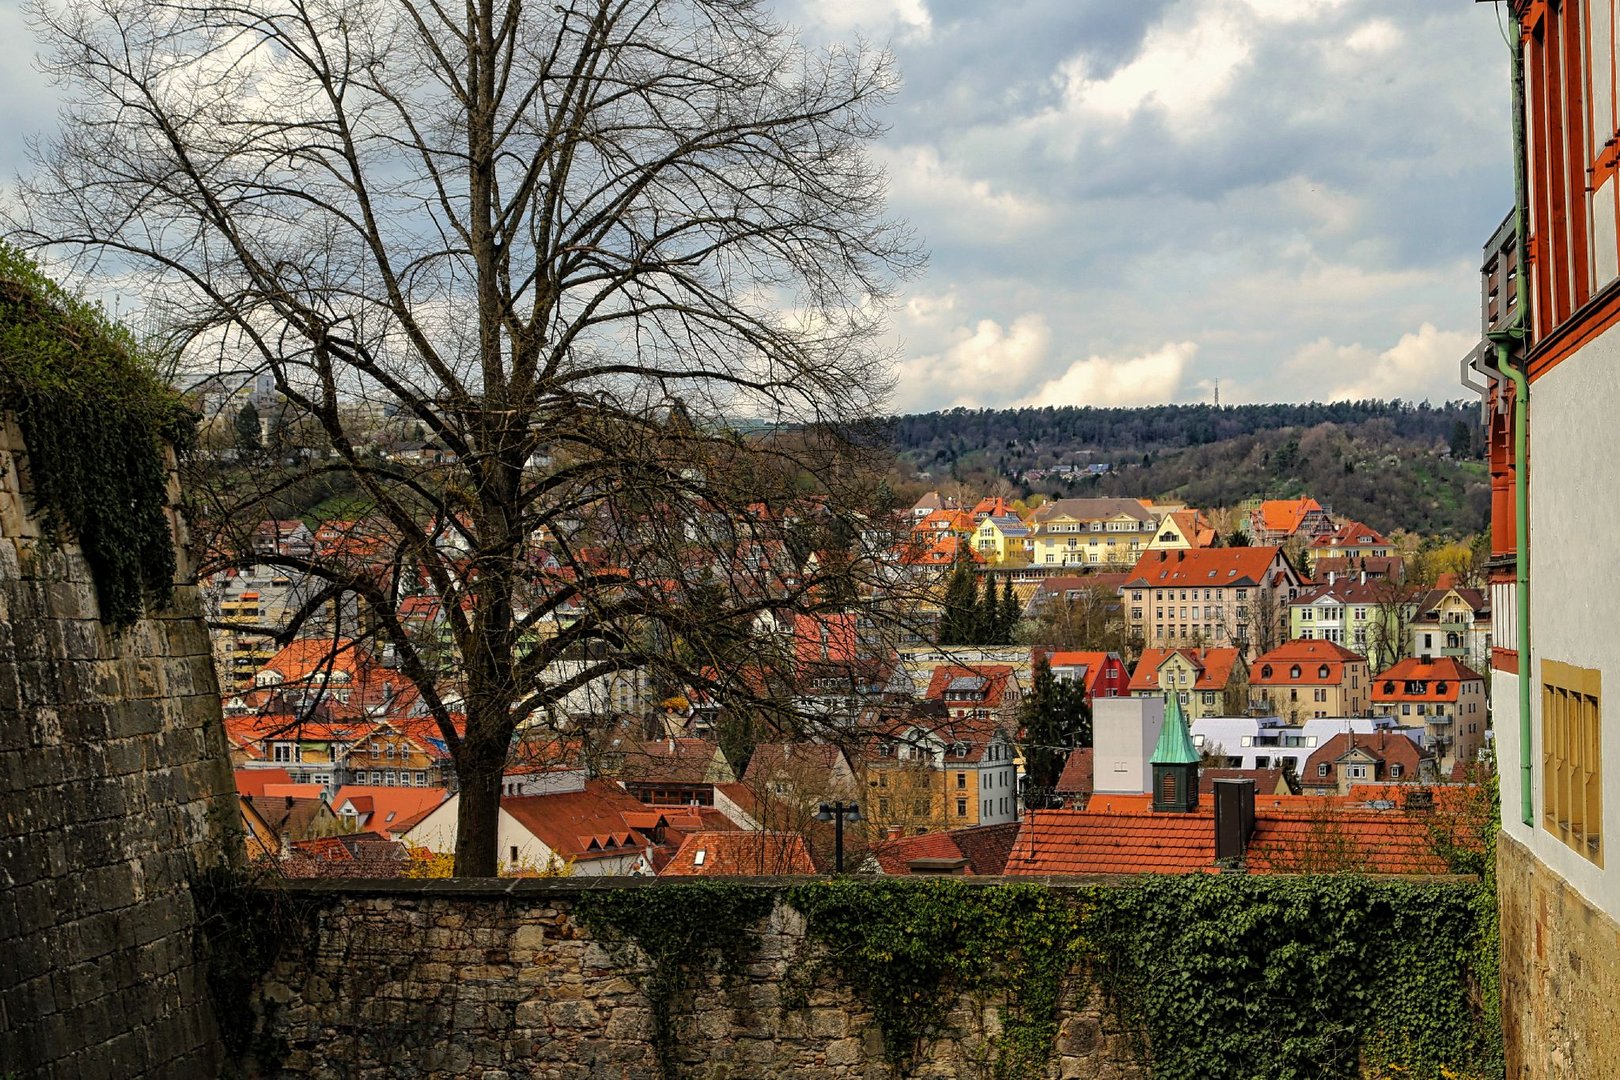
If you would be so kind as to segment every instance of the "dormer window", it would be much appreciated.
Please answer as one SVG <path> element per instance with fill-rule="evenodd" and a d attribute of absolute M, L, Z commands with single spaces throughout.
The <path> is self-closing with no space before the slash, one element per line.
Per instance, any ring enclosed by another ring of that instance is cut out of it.
<path fill-rule="evenodd" d="M 954 755 L 960 759 L 965 759 L 968 755 L 969 747 L 964 743 L 956 743 L 953 748 Z"/>
<path fill-rule="evenodd" d="M 1263 665 L 1262 664 L 1261 673 L 1262 678 L 1269 679 L 1273 676 L 1273 667 L 1269 664 Z"/>
<path fill-rule="evenodd" d="M 1318 677 L 1324 680 L 1330 678 L 1330 669 L 1328 665 L 1324 664 L 1319 667 Z"/>
<path fill-rule="evenodd" d="M 1299 665 L 1296 664 L 1291 666 L 1290 671 L 1290 679 L 1299 679 L 1302 673 Z"/>

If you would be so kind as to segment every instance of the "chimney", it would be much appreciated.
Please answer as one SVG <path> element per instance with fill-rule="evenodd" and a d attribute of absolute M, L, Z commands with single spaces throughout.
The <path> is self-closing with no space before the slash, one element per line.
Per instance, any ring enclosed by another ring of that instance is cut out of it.
<path fill-rule="evenodd" d="M 1217 779 L 1213 782 L 1214 803 L 1215 857 L 1218 865 L 1235 868 L 1244 862 L 1255 824 L 1255 803 L 1256 785 L 1252 779 Z"/>
<path fill-rule="evenodd" d="M 890 825 L 885 827 L 885 839 L 892 840 L 901 838 L 903 834 L 903 827 L 896 825 Z"/>
<path fill-rule="evenodd" d="M 1365 569 L 1362 569 L 1359 576 L 1361 585 L 1365 585 L 1367 578 Z"/>
<path fill-rule="evenodd" d="M 1328 576 L 1328 585 L 1331 586 L 1335 584 L 1336 580 L 1336 571 L 1331 571 L 1330 569 Z"/>

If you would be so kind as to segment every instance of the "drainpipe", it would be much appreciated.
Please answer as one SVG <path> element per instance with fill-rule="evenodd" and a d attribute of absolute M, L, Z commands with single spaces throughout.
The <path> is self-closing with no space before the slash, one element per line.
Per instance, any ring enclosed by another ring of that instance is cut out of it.
<path fill-rule="evenodd" d="M 1529 614 L 1530 599 L 1527 434 L 1529 383 L 1524 371 L 1512 365 L 1512 346 L 1529 338 L 1526 323 L 1528 296 L 1524 114 L 1524 80 L 1521 33 L 1510 49 L 1513 91 L 1513 143 L 1515 182 L 1516 295 L 1514 317 L 1507 327 L 1486 334 L 1496 351 L 1495 370 L 1514 386 L 1513 455 L 1515 473 L 1516 617 L 1518 675 L 1521 821 L 1534 826 L 1533 773 L 1531 758 L 1531 638 Z M 1516 17 L 1515 28 L 1522 29 Z"/>

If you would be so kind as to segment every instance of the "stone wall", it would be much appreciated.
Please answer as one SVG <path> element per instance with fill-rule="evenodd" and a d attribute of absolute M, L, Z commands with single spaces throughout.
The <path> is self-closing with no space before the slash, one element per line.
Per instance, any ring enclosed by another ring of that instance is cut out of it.
<path fill-rule="evenodd" d="M 194 942 L 197 916 L 187 883 L 199 869 L 224 858 L 240 829 L 208 639 L 194 590 L 178 587 L 171 607 L 116 635 L 101 625 L 89 569 L 76 546 L 47 544 L 26 512 L 26 457 L 17 425 L 0 416 L 0 1075 L 23 1077 L 204 1077 L 216 1074 L 222 1054 Z"/>
<path fill-rule="evenodd" d="M 563 879 L 477 882 L 289 881 L 282 910 L 306 908 L 280 957 L 257 986 L 253 1039 L 259 1058 L 248 1073 L 274 1077 L 415 1078 L 477 1077 L 486 1080 L 526 1078 L 646 1080 L 661 1078 L 649 999 L 638 986 L 650 969 L 638 948 L 598 942 L 574 912 L 579 895 L 595 888 L 661 888 L 669 885 Z M 746 964 L 730 977 L 714 971 L 678 994 L 671 1013 L 679 1075 L 707 1079 L 892 1077 L 870 1009 L 828 965 L 810 966 L 801 915 L 779 901 L 752 939 L 736 945 Z M 1145 1080 L 1147 1074 L 1090 993 L 1065 1007 L 1050 1076 L 1096 1080 Z M 988 1042 L 1000 1029 L 997 1000 L 958 1001 L 941 1036 L 926 1043 L 911 1077 L 989 1077 Z"/>
<path fill-rule="evenodd" d="M 1599 1077 L 1620 1077 L 1620 928 L 1505 832 L 1498 835 L 1498 889 L 1501 917 L 1503 1022 L 1507 1080 L 1588 1080 Z"/>

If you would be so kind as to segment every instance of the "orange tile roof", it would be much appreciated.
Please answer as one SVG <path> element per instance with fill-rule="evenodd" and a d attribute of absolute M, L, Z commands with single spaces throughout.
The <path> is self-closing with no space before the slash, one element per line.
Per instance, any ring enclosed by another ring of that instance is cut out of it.
<path fill-rule="evenodd" d="M 1093 787 L 1093 772 L 1094 752 L 1093 748 L 1087 747 L 1070 750 L 1059 778 L 1056 784 L 1055 791 L 1060 794 L 1084 794 L 1089 796 Z"/>
<path fill-rule="evenodd" d="M 932 700 L 943 700 L 947 688 L 952 681 L 959 678 L 975 678 L 985 680 L 981 702 L 988 707 L 994 707 L 999 704 L 1014 670 L 1011 665 L 991 664 L 973 665 L 939 665 L 934 668 L 924 698 Z"/>
<path fill-rule="evenodd" d="M 1345 681 L 1344 664 L 1366 664 L 1366 658 L 1335 643 L 1319 639 L 1297 639 L 1286 643 L 1255 658 L 1250 665 L 1250 683 L 1255 686 L 1335 685 Z M 1297 676 L 1292 673 L 1295 666 L 1300 669 Z"/>
<path fill-rule="evenodd" d="M 1027 815 L 1008 860 L 1006 872 L 1009 876 L 1040 875 L 1182 873 L 1214 870 L 1214 833 L 1212 815 L 1208 812 L 1188 814 L 1133 811 L 1106 813 L 1088 809 L 1084 811 L 1062 810 L 1033 811 Z"/>
<path fill-rule="evenodd" d="M 708 876 L 811 875 L 817 872 L 804 838 L 796 833 L 741 831 L 726 832 L 704 831 L 686 836 L 674 856 L 661 872 L 661 876 Z"/>
<path fill-rule="evenodd" d="M 531 796 L 504 797 L 500 808 L 562 858 L 584 860 L 642 852 L 648 845 L 648 840 L 626 823 L 625 814 L 643 813 L 648 808 L 609 781 L 594 780 L 587 782 L 584 790 Z"/>
<path fill-rule="evenodd" d="M 1257 513 L 1262 527 L 1265 531 L 1289 534 L 1295 533 L 1303 522 L 1308 513 L 1321 511 L 1322 507 L 1314 498 L 1307 498 L 1292 500 L 1267 500 L 1261 503 Z"/>
<path fill-rule="evenodd" d="M 268 785 L 289 785 L 293 783 L 290 775 L 283 767 L 267 768 L 237 769 L 234 773 L 238 794 L 251 796 L 263 795 Z"/>
<path fill-rule="evenodd" d="M 1252 546 L 1241 548 L 1216 548 L 1149 551 L 1141 557 L 1123 587 L 1130 588 L 1187 588 L 1250 587 L 1260 584 L 1281 550 L 1275 546 Z"/>
<path fill-rule="evenodd" d="M 1350 870 L 1363 873 L 1400 874 L 1448 874 L 1448 864 L 1435 852 L 1428 818 L 1399 811 L 1345 808 L 1323 813 L 1256 814 L 1255 831 L 1249 846 L 1248 865 L 1255 872 L 1305 872 L 1329 870 Z"/>
<path fill-rule="evenodd" d="M 1403 659 L 1374 677 L 1372 687 L 1372 701 L 1377 702 L 1457 702 L 1460 698 L 1464 681 L 1483 682 L 1484 676 L 1451 657 L 1435 657 L 1425 663 L 1418 657 Z M 1423 691 L 1408 691 L 1408 683 L 1423 683 Z M 1439 689 L 1442 685 L 1446 688 L 1443 693 Z"/>
<path fill-rule="evenodd" d="M 355 809 L 363 815 L 361 827 L 363 831 L 385 835 L 400 830 L 401 823 L 421 816 L 435 808 L 449 796 L 445 788 L 345 785 L 337 790 L 330 801 L 334 811 L 341 811 L 346 802 L 352 802 Z"/>
<path fill-rule="evenodd" d="M 1351 521 L 1342 525 L 1333 532 L 1314 538 L 1311 542 L 1311 548 L 1336 549 L 1348 547 L 1389 546 L 1390 542 L 1375 530 L 1360 522 Z"/>
<path fill-rule="evenodd" d="M 1182 510 L 1167 515 L 1176 525 L 1183 536 L 1193 548 L 1205 548 L 1214 546 L 1218 537 L 1214 529 L 1200 511 L 1192 510 Z"/>
<path fill-rule="evenodd" d="M 903 875 L 912 873 L 911 863 L 917 860 L 967 860 L 963 872 L 970 875 L 993 876 L 1002 874 L 1010 851 L 1017 838 L 1019 827 L 1017 821 L 992 825 L 977 826 L 913 836 L 905 836 L 879 841 L 869 851 L 885 875 Z"/>
<path fill-rule="evenodd" d="M 1192 689 L 1200 691 L 1216 691 L 1225 689 L 1230 681 L 1232 671 L 1240 659 L 1240 649 L 1214 647 L 1173 649 L 1156 647 L 1144 649 L 1132 674 L 1129 686 L 1130 692 L 1158 692 L 1161 688 L 1158 681 L 1159 668 L 1174 654 L 1185 655 L 1192 663 L 1197 675 Z"/>

